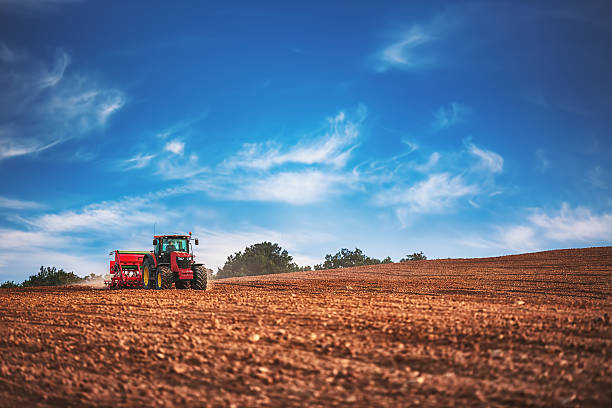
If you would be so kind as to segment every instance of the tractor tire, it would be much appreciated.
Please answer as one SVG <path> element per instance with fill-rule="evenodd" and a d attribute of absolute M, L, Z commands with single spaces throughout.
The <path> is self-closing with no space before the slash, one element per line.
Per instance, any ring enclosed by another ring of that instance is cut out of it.
<path fill-rule="evenodd" d="M 173 274 L 169 266 L 161 266 L 157 269 L 156 286 L 157 289 L 171 289 L 174 280 L 173 278 Z"/>
<path fill-rule="evenodd" d="M 176 289 L 190 289 L 191 287 L 191 281 L 189 280 L 177 280 L 175 284 Z"/>
<path fill-rule="evenodd" d="M 141 273 L 142 275 L 142 285 L 143 289 L 151 289 L 154 287 L 153 282 L 152 276 L 155 276 L 155 272 L 153 268 L 151 268 L 151 266 L 149 262 L 145 262 L 143 265 Z"/>
<path fill-rule="evenodd" d="M 197 290 L 208 290 L 212 285 L 212 278 L 209 270 L 200 265 L 193 267 L 193 279 L 191 283 L 191 288 Z"/>

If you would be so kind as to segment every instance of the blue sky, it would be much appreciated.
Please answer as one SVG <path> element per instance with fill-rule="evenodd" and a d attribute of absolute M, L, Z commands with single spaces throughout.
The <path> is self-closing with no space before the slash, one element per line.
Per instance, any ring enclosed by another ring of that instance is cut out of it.
<path fill-rule="evenodd" d="M 0 280 L 22 280 L 43 265 L 54 265 L 83 274 L 107 272 L 109 250 L 150 248 L 154 223 L 157 233 L 193 231 L 200 239 L 198 259 L 216 269 L 229 254 L 266 239 L 281 244 L 302 265 L 320 263 L 325 254 L 359 246 L 369 256 L 399 258 L 420 250 L 431 258 L 490 256 L 557 248 L 609 245 L 612 241 L 612 142 L 611 7 L 608 2 L 456 2 L 181 2 L 180 8 L 168 2 L 136 2 L 0 0 Z"/>

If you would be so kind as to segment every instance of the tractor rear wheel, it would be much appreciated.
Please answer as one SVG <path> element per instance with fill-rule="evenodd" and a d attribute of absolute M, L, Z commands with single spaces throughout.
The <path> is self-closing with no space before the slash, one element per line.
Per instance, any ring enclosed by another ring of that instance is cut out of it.
<path fill-rule="evenodd" d="M 154 273 L 151 269 L 150 263 L 145 261 L 141 272 L 142 274 L 142 287 L 145 289 L 149 289 L 153 288 L 153 283 L 151 277 Z"/>
<path fill-rule="evenodd" d="M 160 266 L 157 271 L 156 288 L 159 289 L 171 289 L 173 282 L 173 274 L 169 266 Z"/>
<path fill-rule="evenodd" d="M 193 267 L 193 279 L 191 284 L 192 289 L 199 290 L 206 290 L 210 288 L 212 279 L 209 270 L 200 265 Z"/>

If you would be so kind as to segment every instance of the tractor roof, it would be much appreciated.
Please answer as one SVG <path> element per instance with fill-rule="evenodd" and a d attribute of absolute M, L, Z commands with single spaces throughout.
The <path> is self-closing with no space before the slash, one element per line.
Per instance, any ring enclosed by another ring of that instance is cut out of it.
<path fill-rule="evenodd" d="M 188 235 L 178 235 L 175 234 L 171 235 L 157 235 L 153 237 L 155 238 L 187 238 L 190 236 Z"/>

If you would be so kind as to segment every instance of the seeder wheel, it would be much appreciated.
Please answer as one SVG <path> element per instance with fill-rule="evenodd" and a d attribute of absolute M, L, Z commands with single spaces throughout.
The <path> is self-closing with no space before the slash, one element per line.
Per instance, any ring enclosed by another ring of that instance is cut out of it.
<path fill-rule="evenodd" d="M 152 289 L 151 270 L 149 263 L 145 262 L 142 269 L 142 285 L 144 289 Z"/>

